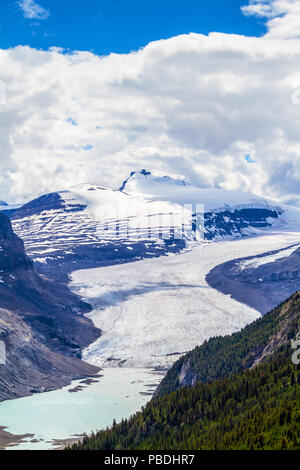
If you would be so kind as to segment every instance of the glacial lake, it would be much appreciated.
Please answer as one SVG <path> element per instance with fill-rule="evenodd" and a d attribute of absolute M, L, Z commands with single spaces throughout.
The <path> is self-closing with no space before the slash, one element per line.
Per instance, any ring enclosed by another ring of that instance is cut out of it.
<path fill-rule="evenodd" d="M 6 431 L 14 435 L 32 434 L 31 438 L 26 438 L 24 442 L 8 448 L 14 450 L 43 450 L 54 449 L 62 446 L 53 441 L 68 439 L 91 433 L 111 425 L 115 418 L 117 422 L 124 418 L 129 417 L 149 401 L 156 387 L 162 379 L 162 374 L 149 369 L 112 368 L 101 371 L 102 377 L 97 378 L 97 382 L 87 386 L 75 380 L 71 385 L 60 390 L 38 394 L 28 397 L 7 401 L 0 403 L 0 426 L 7 427 Z M 69 389 L 73 389 L 79 385 L 85 388 L 75 393 L 70 393 Z"/>

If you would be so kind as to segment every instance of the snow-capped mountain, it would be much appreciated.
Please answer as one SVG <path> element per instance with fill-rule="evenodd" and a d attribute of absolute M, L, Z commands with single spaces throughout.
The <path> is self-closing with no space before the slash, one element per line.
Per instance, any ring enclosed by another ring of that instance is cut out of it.
<path fill-rule="evenodd" d="M 245 256 L 255 256 L 266 251 L 272 242 L 275 248 L 287 247 L 298 241 L 300 222 L 300 210 L 243 192 L 206 189 L 199 188 L 177 178 L 156 175 L 143 170 L 131 174 L 118 189 L 85 184 L 42 196 L 15 210 L 11 217 L 14 230 L 24 240 L 27 252 L 34 261 L 38 272 L 56 280 L 67 280 L 72 272 L 72 288 L 92 305 L 91 319 L 102 332 L 101 337 L 84 351 L 84 358 L 95 365 L 136 367 L 147 366 L 168 367 L 178 356 L 212 336 L 232 333 L 259 316 L 259 312 L 241 304 L 209 287 L 205 279 L 207 274 L 219 264 Z M 148 259 L 182 251 L 180 256 Z M 221 239 L 226 243 L 211 243 Z"/>
<path fill-rule="evenodd" d="M 170 204 L 177 212 L 180 207 L 184 207 L 190 215 L 199 212 L 203 217 L 203 223 L 200 227 L 203 231 L 203 238 L 207 240 L 215 240 L 233 236 L 248 235 L 255 232 L 255 229 L 265 228 L 276 225 L 288 224 L 299 227 L 300 219 L 300 213 L 299 209 L 280 204 L 271 200 L 240 191 L 232 191 L 217 189 L 204 189 L 196 187 L 182 180 L 172 178 L 168 176 L 157 176 L 146 170 L 139 172 L 132 172 L 129 178 L 125 181 L 119 190 L 149 203 L 158 202 Z"/>
<path fill-rule="evenodd" d="M 4 201 L 0 200 L 0 209 L 4 207 L 7 207 L 9 205 Z"/>
<path fill-rule="evenodd" d="M 28 253 L 38 265 L 39 272 L 49 274 L 49 269 L 54 277 L 62 277 L 66 274 L 76 269 L 93 267 L 109 263 L 137 260 L 146 257 L 158 256 L 169 251 L 177 252 L 185 245 L 182 240 L 173 241 L 170 225 L 170 214 L 173 208 L 167 203 L 149 203 L 126 194 L 120 190 L 87 184 L 83 184 L 71 188 L 42 196 L 15 210 L 11 217 L 14 229 L 23 239 Z M 161 224 L 161 234 L 152 230 L 159 220 Z"/>
<path fill-rule="evenodd" d="M 119 189 L 87 184 L 83 184 L 64 190 L 42 196 L 15 210 L 11 216 L 14 229 L 24 240 L 27 251 L 40 265 L 42 271 L 60 262 L 60 272 L 69 272 L 79 268 L 122 262 L 160 255 L 167 252 L 180 250 L 187 244 L 204 240 L 217 240 L 254 234 L 273 226 L 300 225 L 300 210 L 281 205 L 275 202 L 243 192 L 198 188 L 182 180 L 166 176 L 157 176 L 146 170 L 132 172 Z"/>

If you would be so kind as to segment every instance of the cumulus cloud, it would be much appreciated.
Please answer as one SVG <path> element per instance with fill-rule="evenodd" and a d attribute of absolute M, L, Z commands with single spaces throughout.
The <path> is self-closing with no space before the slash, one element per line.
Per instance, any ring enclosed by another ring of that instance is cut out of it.
<path fill-rule="evenodd" d="M 181 176 L 199 186 L 245 190 L 282 200 L 294 200 L 300 197 L 300 107 L 293 98 L 300 87 L 300 40 L 296 38 L 271 37 L 267 35 L 259 38 L 213 33 L 209 35 L 189 34 L 151 43 L 142 50 L 128 54 L 100 57 L 88 52 L 65 53 L 58 49 L 43 51 L 22 47 L 0 51 L 0 79 L 6 83 L 6 104 L 0 107 L 0 199 L 17 200 L 84 182 L 118 186 L 131 170 L 147 168 Z M 251 165 L 247 160 L 246 156 L 251 156 Z"/>
<path fill-rule="evenodd" d="M 32 19 L 44 20 L 48 18 L 50 15 L 50 11 L 44 8 L 33 0 L 19 0 L 18 3 L 19 6 L 23 12 L 25 18 Z"/>
<path fill-rule="evenodd" d="M 268 36 L 288 38 L 295 37 L 300 37 L 300 2 L 297 0 L 251 0 L 249 5 L 243 7 L 242 10 L 246 15 L 252 15 L 267 19 Z"/>

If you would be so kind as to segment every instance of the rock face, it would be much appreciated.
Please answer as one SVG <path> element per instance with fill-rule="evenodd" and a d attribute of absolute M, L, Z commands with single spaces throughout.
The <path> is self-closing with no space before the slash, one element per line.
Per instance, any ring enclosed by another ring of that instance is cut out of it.
<path fill-rule="evenodd" d="M 55 283 L 37 274 L 33 266 L 33 262 L 26 256 L 22 240 L 13 233 L 10 221 L 6 216 L 0 213 L 0 340 L 6 349 L 6 363 L 0 366 L 0 400 L 24 396 L 36 391 L 42 391 L 46 389 L 52 389 L 68 384 L 72 379 L 95 374 L 98 369 L 81 361 L 81 350 L 96 339 L 101 332 L 94 327 L 91 321 L 83 316 L 83 312 L 88 312 L 91 308 L 70 292 L 65 285 Z"/>
<path fill-rule="evenodd" d="M 16 236 L 13 232 L 10 221 L 7 217 L 0 213 L 0 270 L 1 274 L 2 282 L 13 276 L 13 272 L 20 269 L 27 271 L 31 271 L 33 266 L 31 261 L 26 257 L 23 243 L 20 238 Z"/>

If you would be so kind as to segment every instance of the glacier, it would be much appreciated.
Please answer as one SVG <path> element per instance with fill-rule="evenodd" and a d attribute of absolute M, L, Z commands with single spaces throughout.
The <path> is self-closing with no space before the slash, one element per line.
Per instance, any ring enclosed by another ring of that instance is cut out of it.
<path fill-rule="evenodd" d="M 146 170 L 132 172 L 119 189 L 89 184 L 83 184 L 42 196 L 17 209 L 11 216 L 14 231 L 24 240 L 27 251 L 41 274 L 51 277 L 63 276 L 64 283 L 72 277 L 71 288 L 91 304 L 93 309 L 90 315 L 96 326 L 102 330 L 102 336 L 83 353 L 84 360 L 105 367 L 154 367 L 167 368 L 181 355 L 212 336 L 229 334 L 240 329 L 260 316 L 257 311 L 211 288 L 206 281 L 206 275 L 215 267 L 227 261 L 261 254 L 272 248 L 287 248 L 299 241 L 300 209 L 244 192 L 199 188 L 179 178 L 156 174 Z"/>
<path fill-rule="evenodd" d="M 102 336 L 84 351 L 83 358 L 90 363 L 103 367 L 152 367 L 166 369 L 184 353 L 214 336 L 225 335 L 241 330 L 246 325 L 260 317 L 259 312 L 210 287 L 206 281 L 206 275 L 216 266 L 228 260 L 265 253 L 267 247 L 274 250 L 286 248 L 299 241 L 299 232 L 279 232 L 275 231 L 264 236 L 217 243 L 192 244 L 181 253 L 155 259 L 148 259 L 120 265 L 77 271 L 72 274 L 71 289 L 80 295 L 92 305 L 93 309 L 89 315 L 96 326 L 102 330 Z"/>
<path fill-rule="evenodd" d="M 1 404 L 2 422 L 14 433 L 32 432 L 41 439 L 36 443 L 24 442 L 21 448 L 49 448 L 52 439 L 72 437 L 76 433 L 110 424 L 113 416 L 120 419 L 136 410 L 149 399 L 146 395 L 179 357 L 211 337 L 236 332 L 261 316 L 260 312 L 211 287 L 206 278 L 213 268 L 231 260 L 239 260 L 241 272 L 250 264 L 259 265 L 290 255 L 299 244 L 300 210 L 271 200 L 242 192 L 197 188 L 178 178 L 157 175 L 145 170 L 131 173 L 119 189 L 88 184 L 84 184 L 41 196 L 9 213 L 14 229 L 24 240 L 27 252 L 33 260 L 38 271 L 47 277 L 68 282 L 72 290 L 92 305 L 92 310 L 88 315 L 103 334 L 82 352 L 83 359 L 92 364 L 102 367 L 104 377 L 77 394 L 69 394 L 68 388 L 19 400 L 20 413 L 11 413 L 12 401 Z M 197 205 L 201 206 L 203 221 L 201 237 L 188 232 L 176 215 L 184 211 L 188 224 L 194 232 L 193 223 L 198 220 Z M 49 411 L 53 403 L 61 408 L 63 420 L 48 427 Z M 184 236 L 180 242 L 175 238 L 180 231 Z M 38 415 L 31 413 L 37 405 Z M 114 414 L 117 404 L 119 414 Z M 149 220 L 153 224 L 149 232 Z"/>

